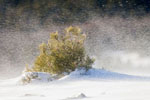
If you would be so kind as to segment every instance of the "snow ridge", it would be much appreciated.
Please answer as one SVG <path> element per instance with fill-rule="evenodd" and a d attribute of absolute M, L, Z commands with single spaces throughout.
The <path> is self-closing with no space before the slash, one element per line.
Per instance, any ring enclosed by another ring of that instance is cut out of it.
<path fill-rule="evenodd" d="M 61 79 L 59 80 L 68 80 L 72 79 L 70 80 L 77 79 L 105 79 L 109 80 L 107 79 L 112 80 L 150 80 L 150 77 L 135 76 L 131 75 L 123 74 L 115 72 L 108 71 L 103 69 L 97 69 L 93 68 L 87 71 L 83 69 L 77 69 L 73 72 Z"/>
<path fill-rule="evenodd" d="M 92 68 L 87 71 L 84 69 L 77 69 L 69 74 L 70 75 L 65 75 L 64 77 L 60 78 L 59 79 L 56 75 L 52 75 L 48 73 L 40 72 L 27 72 L 22 75 L 20 81 L 22 81 L 23 84 L 30 83 L 45 83 L 53 81 L 64 81 L 81 80 L 126 80 L 134 81 L 136 80 L 141 81 L 145 80 L 143 81 L 150 81 L 150 77 L 135 76 L 131 75 L 123 74 L 109 71 L 102 69 L 98 69 Z"/>

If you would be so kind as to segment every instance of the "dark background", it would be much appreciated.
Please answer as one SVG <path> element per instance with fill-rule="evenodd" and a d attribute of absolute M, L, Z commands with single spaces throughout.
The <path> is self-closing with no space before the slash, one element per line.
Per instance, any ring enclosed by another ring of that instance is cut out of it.
<path fill-rule="evenodd" d="M 150 1 L 148 0 L 0 0 L 0 26 L 1 28 L 5 27 L 11 27 L 23 30 L 26 30 L 26 28 L 30 29 L 34 27 L 29 26 L 31 25 L 24 27 L 22 26 L 20 21 L 22 21 L 26 22 L 26 24 L 30 23 L 30 19 L 35 19 L 39 21 L 38 24 L 42 25 L 44 27 L 51 24 L 51 23 L 56 24 L 65 24 L 77 22 L 81 22 L 82 23 L 86 21 L 90 17 L 91 13 L 91 12 L 99 14 L 101 16 L 109 15 L 111 17 L 116 15 L 125 18 L 130 16 L 134 16 L 139 17 L 144 16 L 150 13 Z"/>

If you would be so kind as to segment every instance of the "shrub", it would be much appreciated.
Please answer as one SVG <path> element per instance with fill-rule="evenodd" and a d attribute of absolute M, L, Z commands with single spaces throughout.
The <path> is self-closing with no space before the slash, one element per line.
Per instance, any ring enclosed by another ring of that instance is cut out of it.
<path fill-rule="evenodd" d="M 77 68 L 84 68 L 87 70 L 90 68 L 94 61 L 93 59 L 92 59 L 86 54 L 84 46 L 84 42 L 86 38 L 85 34 L 82 33 L 79 27 L 69 27 L 67 28 L 66 28 L 64 33 L 63 35 L 59 35 L 58 32 L 51 33 L 50 35 L 50 39 L 49 39 L 47 44 L 43 43 L 39 46 L 40 50 L 40 54 L 36 59 L 34 63 L 34 65 L 30 71 L 41 72 L 48 72 L 52 74 L 62 74 L 65 72 L 69 73 L 73 71 Z M 29 68 L 28 69 L 29 71 Z"/>

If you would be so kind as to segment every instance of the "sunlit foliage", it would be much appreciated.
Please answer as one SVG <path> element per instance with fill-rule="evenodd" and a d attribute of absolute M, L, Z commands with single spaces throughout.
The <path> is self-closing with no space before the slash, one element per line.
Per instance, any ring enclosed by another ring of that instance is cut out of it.
<path fill-rule="evenodd" d="M 48 44 L 43 43 L 39 46 L 40 50 L 40 54 L 35 60 L 33 68 L 30 70 L 37 72 L 46 72 L 54 74 L 63 74 L 64 72 L 69 73 L 73 71 L 77 68 L 84 68 L 87 70 L 90 68 L 94 61 L 93 59 L 92 59 L 86 54 L 84 46 L 84 42 L 86 38 L 85 34 L 82 33 L 79 27 L 69 27 L 67 28 L 66 28 L 64 33 L 63 35 L 59 35 L 58 32 L 51 33 L 50 35 L 50 39 L 48 40 Z M 29 68 L 28 70 L 30 71 Z"/>

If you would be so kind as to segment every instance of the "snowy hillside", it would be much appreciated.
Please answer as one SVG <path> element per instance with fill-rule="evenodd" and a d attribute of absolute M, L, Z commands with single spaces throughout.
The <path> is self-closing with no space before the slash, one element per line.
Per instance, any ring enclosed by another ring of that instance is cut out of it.
<path fill-rule="evenodd" d="M 73 72 L 69 75 L 62 78 L 58 80 L 52 81 L 47 82 L 42 80 L 42 82 L 38 83 L 36 83 L 35 79 L 33 84 L 23 85 L 19 83 L 19 81 L 21 77 L 19 77 L 15 79 L 5 80 L 1 80 L 0 83 L 0 100 L 83 100 L 133 100 L 142 100 L 150 98 L 150 92 L 149 94 L 150 88 L 150 78 L 134 76 L 116 73 L 103 70 L 93 69 L 92 69 L 87 72 L 83 70 L 77 70 Z M 40 72 L 39 77 L 45 76 L 43 75 L 48 76 L 45 74 Z"/>

